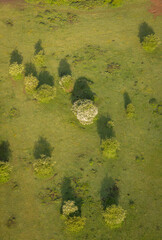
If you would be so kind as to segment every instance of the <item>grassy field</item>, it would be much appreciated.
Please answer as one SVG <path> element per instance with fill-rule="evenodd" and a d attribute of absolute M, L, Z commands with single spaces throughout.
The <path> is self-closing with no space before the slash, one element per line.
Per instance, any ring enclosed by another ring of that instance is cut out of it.
<path fill-rule="evenodd" d="M 161 105 L 161 56 L 160 47 L 151 54 L 145 52 L 140 43 L 140 38 L 145 30 L 141 27 L 148 25 L 162 40 L 162 31 L 159 17 L 155 18 L 147 11 L 150 1 L 138 0 L 136 1 L 128 1 L 120 8 L 97 7 L 91 10 L 76 9 L 63 6 L 46 7 L 26 5 L 17 6 L 0 4 L 0 63 L 1 67 L 0 76 L 0 115 L 1 131 L 0 138 L 1 142 L 0 151 L 1 155 L 5 154 L 13 168 L 11 179 L 8 183 L 0 184 L 0 240 L 106 240 L 161 240 L 160 222 L 161 218 L 160 211 L 160 158 L 161 152 L 160 145 L 161 115 L 149 102 L 151 98 L 156 98 L 157 104 Z M 46 81 L 50 84 L 54 84 L 57 89 L 57 97 L 48 104 L 39 103 L 25 94 L 23 80 L 15 81 L 10 77 L 8 71 L 12 53 L 16 48 L 23 58 L 26 74 L 33 71 L 30 63 L 34 53 L 41 45 L 44 51 L 46 59 L 46 68 L 42 69 L 37 68 L 35 73 L 41 81 Z M 59 86 L 59 75 L 62 71 L 71 72 L 76 82 L 82 77 L 87 80 L 85 86 L 87 93 L 94 97 L 95 103 L 99 110 L 98 118 L 91 126 L 84 126 L 79 123 L 71 111 L 72 103 L 79 93 L 65 94 Z M 67 232 L 60 214 L 61 203 L 67 188 L 71 185 L 77 193 L 76 180 L 80 182 L 81 193 L 78 198 L 82 198 L 82 215 L 87 217 L 85 228 L 77 234 Z M 102 216 L 102 199 L 105 189 L 111 186 L 115 183 L 118 189 L 117 203 L 127 210 L 127 217 L 121 228 L 112 230 L 107 227 Z M 35 160 L 36 152 L 40 155 L 42 146 L 51 155 L 55 162 L 55 174 L 52 178 L 45 180 L 37 179 L 33 173 L 32 164 Z M 107 119 L 113 120 L 114 126 L 112 133 L 120 143 L 120 150 L 117 159 L 105 159 L 100 150 L 100 143 L 107 133 L 105 126 Z M 56 188 L 60 198 L 55 202 L 42 203 L 41 194 L 46 192 L 46 188 Z M 125 109 L 126 101 L 131 101 L 135 107 L 135 119 L 127 119 Z M 18 111 L 18 116 L 11 118 L 10 111 L 14 106 Z M 119 65 L 119 69 L 112 71 L 110 66 L 113 62 Z M 3 143 L 7 146 L 4 151 Z M 13 217 L 14 221 L 8 221 Z"/>

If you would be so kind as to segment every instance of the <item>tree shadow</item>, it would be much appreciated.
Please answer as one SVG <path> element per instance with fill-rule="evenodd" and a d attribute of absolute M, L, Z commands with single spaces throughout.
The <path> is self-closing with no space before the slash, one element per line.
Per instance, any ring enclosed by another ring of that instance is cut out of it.
<path fill-rule="evenodd" d="M 64 204 L 64 202 L 68 201 L 69 200 L 74 201 L 76 206 L 78 207 L 78 209 L 77 213 L 74 214 L 80 216 L 81 216 L 81 207 L 83 202 L 82 198 L 77 196 L 74 189 L 71 184 L 71 178 L 69 177 L 64 177 L 63 182 L 62 180 L 61 188 L 62 202 L 60 211 L 62 215 L 62 208 Z"/>
<path fill-rule="evenodd" d="M 62 58 L 59 64 L 58 71 L 59 78 L 60 77 L 62 77 L 68 75 L 72 75 L 72 71 L 71 70 L 70 65 L 65 58 L 63 60 Z"/>
<path fill-rule="evenodd" d="M 31 62 L 27 63 L 25 65 L 25 76 L 32 75 L 36 77 L 37 77 L 37 71 L 35 65 Z"/>
<path fill-rule="evenodd" d="M 93 101 L 94 99 L 95 93 L 92 92 L 90 88 L 88 83 L 92 84 L 94 82 L 90 80 L 85 77 L 79 77 L 76 81 L 74 85 L 74 88 L 71 95 L 71 99 L 72 103 L 73 103 L 78 100 L 81 99 L 88 99 Z"/>
<path fill-rule="evenodd" d="M 127 109 L 127 105 L 131 103 L 131 100 L 128 93 L 126 92 L 125 91 L 123 95 L 124 99 L 124 105 L 125 109 Z"/>
<path fill-rule="evenodd" d="M 108 207 L 114 204 L 117 205 L 118 203 L 119 193 L 119 189 L 116 185 L 115 180 L 114 182 L 113 178 L 109 177 L 106 175 L 103 180 L 101 184 L 100 195 L 101 203 L 103 207 L 104 210 Z"/>
<path fill-rule="evenodd" d="M 0 144 L 0 161 L 4 162 L 8 162 L 10 157 L 11 157 L 11 154 L 10 145 L 8 141 L 2 141 Z"/>
<path fill-rule="evenodd" d="M 111 118 L 107 115 L 108 116 L 103 116 L 103 115 L 99 117 L 97 121 L 97 130 L 101 140 L 104 139 L 115 137 L 115 134 L 112 124 L 111 124 L 112 122 Z"/>
<path fill-rule="evenodd" d="M 34 47 L 35 49 L 34 55 L 38 54 L 40 51 L 43 51 L 43 55 L 44 53 L 44 48 L 42 46 L 42 41 L 40 38 L 35 45 Z"/>
<path fill-rule="evenodd" d="M 145 37 L 151 34 L 155 34 L 155 33 L 152 28 L 153 27 L 151 27 L 145 22 L 144 22 L 140 24 L 139 28 L 139 32 L 138 36 L 140 40 L 141 44 L 142 43 Z"/>
<path fill-rule="evenodd" d="M 35 158 L 37 159 L 41 158 L 42 154 L 43 155 L 46 157 L 51 157 L 53 149 L 50 144 L 46 139 L 47 138 L 41 137 L 39 137 L 38 141 L 35 142 L 33 153 Z"/>
<path fill-rule="evenodd" d="M 10 57 L 10 64 L 17 63 L 17 64 L 21 64 L 23 60 L 23 57 L 20 52 L 19 53 L 17 49 L 15 49 L 11 52 Z"/>
<path fill-rule="evenodd" d="M 39 82 L 38 87 L 44 84 L 46 84 L 52 86 L 54 85 L 54 77 L 51 75 L 50 74 L 48 71 L 41 71 L 39 74 L 38 78 Z"/>

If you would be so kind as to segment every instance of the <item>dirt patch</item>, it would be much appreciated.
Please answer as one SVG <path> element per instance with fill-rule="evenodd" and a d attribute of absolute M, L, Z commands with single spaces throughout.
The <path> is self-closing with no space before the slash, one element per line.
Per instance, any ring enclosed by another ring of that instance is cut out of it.
<path fill-rule="evenodd" d="M 162 15 L 162 1 L 160 0 L 150 0 L 152 4 L 150 10 L 149 8 L 149 12 L 153 14 L 155 19 L 156 17 Z"/>
<path fill-rule="evenodd" d="M 14 7 L 20 6 L 24 6 L 26 4 L 25 0 L 0 0 L 0 4 L 5 4 L 12 5 Z"/>

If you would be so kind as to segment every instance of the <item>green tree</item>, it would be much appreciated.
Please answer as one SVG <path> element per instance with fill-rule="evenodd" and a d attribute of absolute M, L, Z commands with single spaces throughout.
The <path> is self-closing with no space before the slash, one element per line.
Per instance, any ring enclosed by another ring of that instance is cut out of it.
<path fill-rule="evenodd" d="M 107 207 L 103 214 L 106 224 L 111 228 L 116 228 L 120 227 L 122 223 L 126 217 L 126 210 L 125 210 L 120 206 L 114 205 L 110 205 L 112 206 Z"/>

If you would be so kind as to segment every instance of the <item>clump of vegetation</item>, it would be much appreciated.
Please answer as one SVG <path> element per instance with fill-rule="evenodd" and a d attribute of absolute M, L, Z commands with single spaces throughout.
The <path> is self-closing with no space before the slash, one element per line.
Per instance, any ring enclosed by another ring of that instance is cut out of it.
<path fill-rule="evenodd" d="M 107 72 L 111 74 L 112 73 L 116 70 L 119 70 L 120 69 L 120 65 L 117 63 L 111 62 L 113 63 L 108 64 L 106 68 L 106 71 L 104 72 Z"/>
<path fill-rule="evenodd" d="M 8 217 L 10 218 L 8 219 L 6 224 L 8 228 L 9 227 L 13 227 L 11 226 L 15 225 L 16 221 L 16 218 L 14 216 L 10 216 L 12 217 Z"/>
<path fill-rule="evenodd" d="M 120 206 L 114 205 L 110 205 L 112 206 L 107 207 L 103 214 L 106 224 L 111 228 L 116 228 L 121 227 L 122 222 L 123 222 L 126 217 L 126 211 Z"/>
<path fill-rule="evenodd" d="M 64 203 L 64 204 L 62 208 L 63 215 L 65 216 L 69 216 L 69 215 L 73 214 L 78 211 L 78 207 L 76 206 L 74 201 L 69 200 L 65 202 Z"/>
<path fill-rule="evenodd" d="M 78 21 L 78 16 L 77 15 L 70 12 L 68 12 L 67 15 L 67 22 L 71 23 L 71 24 Z"/>
<path fill-rule="evenodd" d="M 149 101 L 149 103 L 152 107 L 157 108 L 158 104 L 157 100 L 155 99 L 157 98 L 151 98 Z"/>
<path fill-rule="evenodd" d="M 19 117 L 20 113 L 20 112 L 16 107 L 12 107 L 9 112 L 9 116 L 10 118 L 14 118 Z"/>
<path fill-rule="evenodd" d="M 46 188 L 45 190 L 40 192 L 39 194 L 39 198 L 40 198 L 42 203 L 44 204 L 48 203 L 52 203 L 56 201 L 60 198 L 58 191 L 54 188 Z"/>
<path fill-rule="evenodd" d="M 68 92 L 72 92 L 74 85 L 74 81 L 71 75 L 67 75 L 63 76 L 59 82 L 60 86 L 62 87 L 64 91 L 70 93 Z"/>
<path fill-rule="evenodd" d="M 117 156 L 117 152 L 120 148 L 120 144 L 119 143 L 116 139 L 112 138 L 107 138 L 106 140 L 102 140 L 101 147 L 102 152 L 105 157 L 110 158 L 115 158 Z"/>
<path fill-rule="evenodd" d="M 4 22 L 7 26 L 11 26 L 11 28 L 14 24 L 12 19 L 8 19 L 5 21 Z"/>
<path fill-rule="evenodd" d="M 107 0 L 105 1 L 109 3 L 108 4 L 112 7 L 119 7 L 123 4 L 123 0 Z"/>
<path fill-rule="evenodd" d="M 78 232 L 82 230 L 84 227 L 86 222 L 86 218 L 84 217 L 76 216 L 72 216 L 74 217 L 68 217 L 70 218 L 66 217 L 65 219 L 65 223 L 68 231 L 74 232 Z"/>
<path fill-rule="evenodd" d="M 158 46 L 160 42 L 158 37 L 154 34 L 151 34 L 145 37 L 144 38 L 143 42 L 142 43 L 142 47 L 143 47 L 145 51 L 149 52 L 153 52 Z"/>
<path fill-rule="evenodd" d="M 15 62 L 16 63 L 11 64 L 9 67 L 9 73 L 13 78 L 14 76 L 14 79 L 18 80 L 22 78 L 24 69 L 24 66 L 21 64 L 19 64 Z"/>
<path fill-rule="evenodd" d="M 48 102 L 56 97 L 56 88 L 48 85 L 46 84 L 44 84 L 40 86 L 34 94 L 34 97 L 40 102 L 44 103 L 48 103 Z"/>
<path fill-rule="evenodd" d="M 107 125 L 108 128 L 113 128 L 115 126 L 114 121 L 110 120 L 108 120 Z"/>
<path fill-rule="evenodd" d="M 36 160 L 36 161 L 33 165 L 34 170 L 34 174 L 39 178 L 49 178 L 53 176 L 54 174 L 54 164 L 55 164 L 50 157 L 42 156 L 40 159 Z"/>
<path fill-rule="evenodd" d="M 131 103 L 129 103 L 126 108 L 126 113 L 128 118 L 130 119 L 134 117 L 135 115 L 135 108 L 133 104 Z"/>
<path fill-rule="evenodd" d="M 144 157 L 143 154 L 138 155 L 136 157 L 136 161 L 139 162 L 143 162 L 144 161 Z"/>
<path fill-rule="evenodd" d="M 32 75 L 28 75 L 30 76 L 25 77 L 24 81 L 25 85 L 25 89 L 28 94 L 33 94 L 33 93 L 36 89 L 37 87 L 39 82 L 37 78 Z"/>
<path fill-rule="evenodd" d="M 162 115 L 162 104 L 158 104 L 157 109 L 157 113 L 160 115 Z"/>
<path fill-rule="evenodd" d="M 32 60 L 35 65 L 39 67 L 44 67 L 45 65 L 45 56 L 43 50 L 41 50 L 36 54 L 35 54 Z"/>
<path fill-rule="evenodd" d="M 10 180 L 10 176 L 11 174 L 12 168 L 9 163 L 5 162 L 2 162 L 1 160 L 0 165 L 0 183 L 5 183 L 9 181 Z"/>
<path fill-rule="evenodd" d="M 93 123 L 94 119 L 98 113 L 98 109 L 93 103 L 91 100 L 87 100 L 88 99 L 84 100 L 80 100 L 76 101 L 73 105 L 72 110 L 75 116 L 76 116 L 80 123 L 82 123 L 84 125 L 88 125 Z"/>

